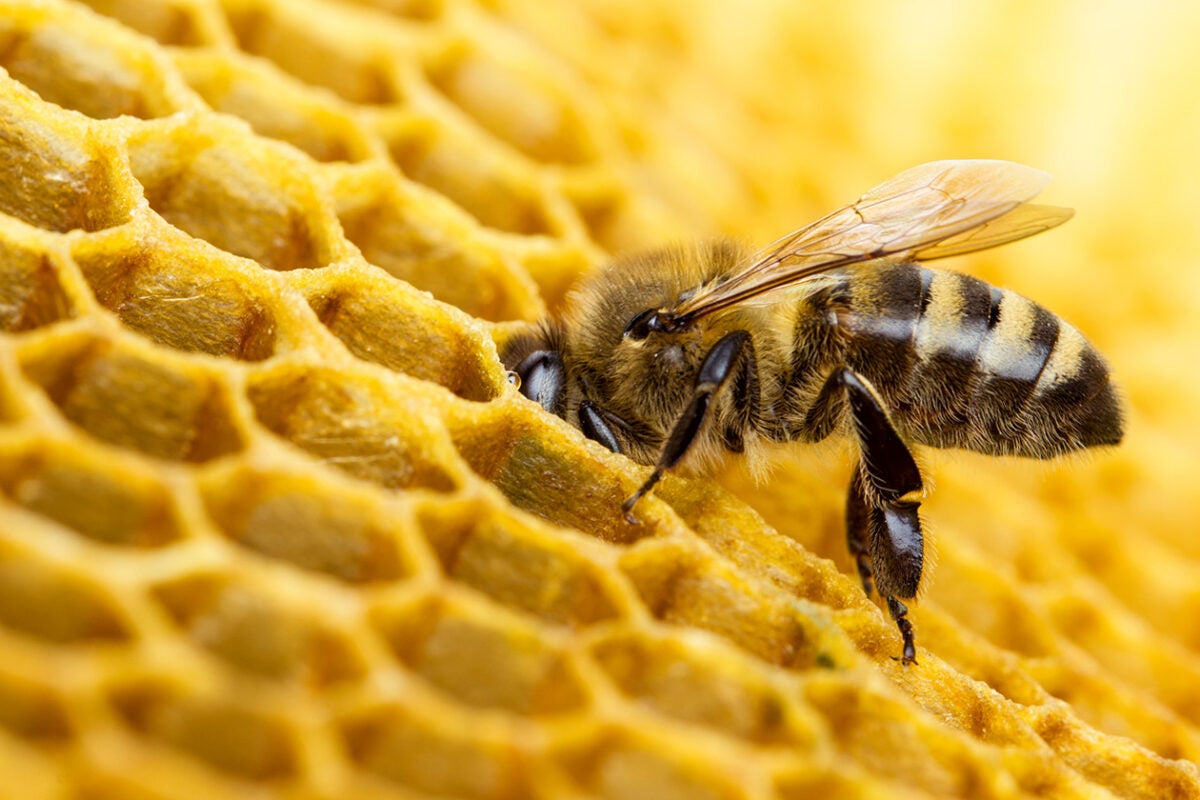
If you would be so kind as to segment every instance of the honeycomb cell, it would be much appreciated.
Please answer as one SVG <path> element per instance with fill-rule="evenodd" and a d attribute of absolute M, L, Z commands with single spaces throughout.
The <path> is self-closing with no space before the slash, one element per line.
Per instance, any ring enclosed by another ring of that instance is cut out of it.
<path fill-rule="evenodd" d="M 202 483 L 202 495 L 209 514 L 226 537 L 266 557 L 353 583 L 394 580 L 409 573 L 402 549 L 402 530 L 409 522 L 393 513 L 373 495 L 334 489 L 315 477 L 241 469 L 211 475 Z"/>
<path fill-rule="evenodd" d="M 455 725 L 452 717 L 440 719 L 409 706 L 386 706 L 364 711 L 343 720 L 340 726 L 346 750 L 354 763 L 405 787 L 440 796 L 490 800 L 523 800 L 531 796 L 527 775 L 520 752 L 511 739 L 496 732 Z"/>
<path fill-rule="evenodd" d="M 627 544 L 654 533 L 650 525 L 630 523 L 621 511 L 621 504 L 632 490 L 614 474 L 602 470 L 598 459 L 585 452 L 581 444 L 546 437 L 508 418 L 480 414 L 452 425 L 451 434 L 460 453 L 476 473 L 490 481 L 516 506 L 555 524 L 576 529 L 608 542 Z"/>
<path fill-rule="evenodd" d="M 509 264 L 498 251 L 478 241 L 470 223 L 440 209 L 428 192 L 393 176 L 371 175 L 368 180 L 353 176 L 339 182 L 334 188 L 340 222 L 347 238 L 358 247 L 367 260 L 399 278 L 472 315 L 489 320 L 532 319 L 540 315 L 542 306 L 536 295 L 536 287 Z"/>
<path fill-rule="evenodd" d="M 324 17 L 321 25 L 312 25 L 305 15 L 291 12 L 288 4 L 277 4 L 255 0 L 242 0 L 236 3 L 227 3 L 225 9 L 229 25 L 240 49 L 247 53 L 263 57 L 273 62 L 284 71 L 306 83 L 327 88 L 349 102 L 361 104 L 389 104 L 402 99 L 398 88 L 385 66 L 388 62 L 385 44 L 376 42 L 379 32 L 371 17 L 354 15 L 349 7 Z M 394 39 L 389 44 L 396 46 L 402 42 Z M 345 42 L 354 42 L 355 46 L 347 47 Z"/>
<path fill-rule="evenodd" d="M 259 422 L 271 431 L 324 462 L 355 477 L 390 488 L 425 489 L 442 492 L 453 491 L 461 483 L 449 462 L 455 454 L 440 442 L 439 432 L 430 424 L 420 399 L 366 379 L 357 380 L 344 372 L 310 365 L 290 364 L 252 376 L 247 393 Z"/>
<path fill-rule="evenodd" d="M 53 688 L 45 683 L 33 681 L 5 671 L 0 673 L 0 726 L 23 738 L 50 743 L 59 743 L 70 738 L 74 733 L 69 715 L 67 701 Z"/>
<path fill-rule="evenodd" d="M 809 761 L 798 766 L 790 765 L 782 771 L 775 782 L 774 789 L 779 800 L 811 800 L 815 798 L 852 798 L 856 800 L 933 800 L 933 796 L 895 784 L 873 780 L 865 770 L 855 768 L 852 762 L 836 762 L 832 765 L 822 765 Z"/>
<path fill-rule="evenodd" d="M 45 562 L 34 556 L 20 553 L 4 545 L 0 538 L 0 624 L 33 637 L 52 643 L 72 644 L 118 642 L 129 639 L 131 635 L 121 614 L 101 588 L 91 580 L 79 574 Z"/>
<path fill-rule="evenodd" d="M 564 753 L 561 762 L 569 776 L 588 796 L 610 800 L 746 800 L 748 793 L 733 781 L 731 765 L 721 763 L 731 757 L 727 749 L 719 756 L 712 751 L 686 753 L 687 743 L 679 741 L 675 731 L 661 731 L 657 737 L 649 730 L 634 731 L 614 730 L 589 747 Z"/>
<path fill-rule="evenodd" d="M 643 632 L 616 631 L 596 641 L 591 648 L 593 658 L 624 693 L 659 712 L 683 721 L 702 725 L 760 744 L 812 745 L 816 733 L 798 724 L 790 712 L 783 692 L 745 664 L 718 658 L 711 648 L 702 649 L 669 639 L 649 639 Z"/>
<path fill-rule="evenodd" d="M 399 658 L 417 674 L 461 702 L 472 706 L 503 709 L 525 715 L 555 714 L 577 709 L 585 703 L 584 691 L 559 650 L 537 628 L 487 602 L 458 599 L 447 601 L 418 601 L 404 607 L 380 609 L 375 621 Z"/>
<path fill-rule="evenodd" d="M 366 669 L 354 648 L 336 631 L 302 615 L 250 583 L 215 574 L 198 574 L 153 587 L 152 595 L 161 602 L 178 625 L 198 644 L 234 667 L 271 679 L 293 681 L 317 687 L 353 680 L 361 676 Z"/>
<path fill-rule="evenodd" d="M 63 288 L 58 273 L 58 267 L 52 257 L 38 248 L 0 234 L 0 330 L 18 332 L 45 326 L 74 316 L 75 310 L 72 301 Z"/>
<path fill-rule="evenodd" d="M 161 44 L 187 47 L 219 43 L 224 39 L 211 17 L 204 13 L 205 6 L 188 0 L 98 0 L 79 0 L 97 12 L 120 21 L 124 25 L 156 40 Z"/>
<path fill-rule="evenodd" d="M 422 184 L 449 198 L 484 225 L 502 231 L 525 235 L 556 235 L 559 231 L 550 216 L 540 188 L 541 183 L 514 159 L 508 159 L 479 143 L 474 137 L 428 118 L 407 117 L 384 122 L 380 127 L 391 157 L 407 178 Z"/>
<path fill-rule="evenodd" d="M 122 229 L 111 234 L 81 239 L 72 254 L 101 305 L 113 312 L 126 326 L 158 343 L 180 350 L 254 361 L 266 359 L 275 352 L 277 328 L 269 288 L 221 255 L 206 250 L 182 249 L 180 238 L 163 235 L 151 236 Z"/>
<path fill-rule="evenodd" d="M 129 162 L 151 208 L 170 224 L 229 253 L 250 258 L 271 269 L 284 270 L 319 267 L 336 257 L 337 236 L 329 211 L 308 179 L 298 156 L 250 136 L 242 126 L 225 122 L 212 125 L 170 123 L 170 128 L 145 127 L 129 140 Z"/>
<path fill-rule="evenodd" d="M 654 204 L 649 198 L 632 196 L 625 191 L 619 179 L 611 173 L 603 170 L 583 169 L 563 176 L 562 189 L 591 240 L 610 253 L 618 253 L 641 249 L 658 243 L 694 237 L 694 232 L 672 214 L 668 208 Z"/>
<path fill-rule="evenodd" d="M 407 19 L 423 22 L 429 22 L 439 19 L 445 12 L 447 0 L 349 0 L 355 4 L 380 10 Z"/>
<path fill-rule="evenodd" d="M 72 337 L 36 343 L 22 352 L 22 366 L 29 378 L 39 384 L 67 419 L 98 440 L 167 460 L 201 462 L 241 450 L 242 437 L 235 425 L 229 397 L 222 382 L 205 370 L 152 357 L 147 352 L 103 339 Z"/>
<path fill-rule="evenodd" d="M 147 548 L 161 547 L 182 537 L 181 524 L 168 491 L 153 475 L 76 442 L 48 440 L 35 440 L 18 447 L 0 446 L 0 490 L 13 501 L 90 539 L 107 544 Z"/>
<path fill-rule="evenodd" d="M 489 359 L 484 336 L 477 328 L 467 328 L 467 321 L 408 289 L 373 273 L 355 272 L 335 281 L 324 280 L 325 274 L 312 275 L 303 289 L 311 306 L 327 329 L 340 339 L 355 356 L 416 378 L 437 383 L 467 400 L 483 402 L 495 398 L 504 379 L 495 356 Z"/>
<path fill-rule="evenodd" d="M 561 75 L 523 54 L 525 58 L 515 58 L 513 53 L 490 52 L 468 42 L 460 42 L 440 53 L 426 64 L 426 74 L 432 85 L 488 131 L 535 160 L 542 162 L 574 164 L 592 159 L 598 154 L 589 127 L 580 115 L 579 106 L 568 89 L 555 79 Z"/>
<path fill-rule="evenodd" d="M 949 730 L 940 727 L 930 720 L 915 718 L 907 704 L 897 698 L 885 697 L 843 676 L 823 675 L 812 678 L 805 686 L 805 699 L 828 720 L 828 728 L 842 750 L 857 760 L 872 773 L 939 797 L 990 796 L 990 792 L 980 794 L 981 787 L 994 786 L 996 766 Z M 905 719 L 904 734 L 892 721 Z"/>
<path fill-rule="evenodd" d="M 603 568 L 589 559 L 582 542 L 572 543 L 534 528 L 500 509 L 469 501 L 426 504 L 418 510 L 419 522 L 448 576 L 509 606 L 524 610 L 551 622 L 582 626 L 619 616 L 619 607 L 602 578 Z"/>
<path fill-rule="evenodd" d="M 106 119 L 124 115 L 147 118 L 167 115 L 179 109 L 165 83 L 175 76 L 162 68 L 161 55 L 145 47 L 141 41 L 118 26 L 98 23 L 94 18 L 71 13 L 17 14 L 9 12 L 0 19 L 0 66 L 46 101 L 97 119 Z"/>
<path fill-rule="evenodd" d="M 17 91 L 9 78 L 0 76 L 0 138 L 4 144 L 0 149 L 0 211 L 39 228 L 57 232 L 79 229 L 94 231 L 122 224 L 130 218 L 133 207 L 127 175 L 104 142 L 89 142 L 87 128 L 68 113 L 50 108 L 26 92 Z"/>
<path fill-rule="evenodd" d="M 215 110 L 244 119 L 261 136 L 289 143 L 319 162 L 357 162 L 375 155 L 376 146 L 357 122 L 333 103 L 259 63 L 231 59 L 229 54 L 204 51 L 177 51 L 174 60 L 187 83 Z"/>
<path fill-rule="evenodd" d="M 845 657 L 842 652 L 846 644 L 832 641 L 840 636 L 829 626 L 824 626 L 782 595 L 753 584 L 702 550 L 673 541 L 643 540 L 621 557 L 621 567 L 633 581 L 644 603 L 653 615 L 672 624 L 707 629 L 729 640 L 753 655 L 770 663 L 801 669 L 832 666 Z"/>
<path fill-rule="evenodd" d="M 169 682 L 147 678 L 109 688 L 109 701 L 122 720 L 138 733 L 161 741 L 188 754 L 221 771 L 246 779 L 258 781 L 286 778 L 296 774 L 297 756 L 291 736 L 280 721 L 251 709 L 236 706 L 223 699 L 192 694 Z"/>

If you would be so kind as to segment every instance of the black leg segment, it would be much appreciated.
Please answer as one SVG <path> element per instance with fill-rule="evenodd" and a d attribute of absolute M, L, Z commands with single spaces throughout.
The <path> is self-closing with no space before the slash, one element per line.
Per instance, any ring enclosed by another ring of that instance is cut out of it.
<path fill-rule="evenodd" d="M 726 385 L 752 349 L 749 332 L 735 330 L 718 341 L 708 353 L 699 371 L 691 400 L 673 427 L 652 473 L 639 489 L 623 503 L 622 509 L 628 519 L 632 519 L 631 512 L 636 503 L 664 476 L 665 472 L 678 464 L 695 441 L 716 394 Z"/>
<path fill-rule="evenodd" d="M 859 465 L 853 472 L 848 493 L 845 514 L 847 545 L 849 552 L 855 560 L 864 591 L 869 598 L 872 593 L 872 575 L 870 551 L 872 508 L 866 495 L 862 475 L 862 469 Z"/>
<path fill-rule="evenodd" d="M 587 438 L 597 441 L 613 452 L 618 453 L 622 452 L 619 442 L 616 437 L 606 418 L 610 416 L 589 400 L 585 400 L 580 403 L 578 414 L 581 430 Z"/>
<path fill-rule="evenodd" d="M 914 499 L 923 486 L 919 470 L 907 446 L 896 431 L 876 393 L 865 379 L 848 369 L 839 369 L 831 375 L 818 397 L 831 397 L 830 386 L 844 387 L 855 434 L 863 457 L 851 480 L 846 509 L 847 539 L 849 550 L 855 558 L 865 591 L 870 594 L 871 582 L 885 602 L 902 635 L 903 648 L 900 660 L 905 664 L 916 663 L 913 625 L 907 618 L 907 607 L 900 600 L 914 597 L 918 590 L 923 568 L 923 538 L 918 511 L 919 502 Z"/>

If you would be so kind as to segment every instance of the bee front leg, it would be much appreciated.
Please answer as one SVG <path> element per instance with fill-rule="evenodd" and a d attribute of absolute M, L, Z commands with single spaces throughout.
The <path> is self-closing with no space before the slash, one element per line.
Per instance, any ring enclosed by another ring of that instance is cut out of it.
<path fill-rule="evenodd" d="M 618 454 L 622 453 L 622 449 L 609 421 L 620 426 L 624 421 L 608 412 L 586 399 L 580 403 L 578 410 L 578 416 L 581 430 L 587 438 L 598 442 L 613 452 Z"/>
<path fill-rule="evenodd" d="M 914 598 L 919 586 L 923 565 L 923 538 L 916 499 L 923 487 L 919 470 L 908 448 L 894 428 L 879 398 L 864 378 L 847 369 L 841 369 L 829 379 L 843 385 L 849 401 L 851 416 L 863 457 L 852 480 L 847 509 L 848 541 L 863 576 L 863 544 L 869 559 L 867 570 L 902 635 L 903 647 L 901 660 L 905 665 L 916 663 L 913 625 L 907 618 L 907 607 L 900 599 Z M 869 585 L 864 574 L 864 587 Z"/>
<path fill-rule="evenodd" d="M 735 331 L 721 338 L 707 354 L 698 373 L 691 400 L 673 427 L 651 475 L 621 506 L 626 518 L 631 523 L 637 523 L 631 512 L 636 503 L 658 483 L 667 471 L 679 463 L 697 438 L 715 395 L 726 385 L 742 363 L 749 358 L 753 370 L 752 342 L 747 331 Z"/>

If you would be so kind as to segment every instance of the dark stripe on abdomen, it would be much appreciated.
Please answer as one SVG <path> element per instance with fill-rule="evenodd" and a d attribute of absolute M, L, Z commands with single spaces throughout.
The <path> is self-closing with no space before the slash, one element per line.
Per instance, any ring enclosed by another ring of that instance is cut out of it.
<path fill-rule="evenodd" d="M 913 341 L 927 286 L 923 281 L 923 269 L 911 264 L 902 264 L 877 269 L 854 277 L 849 283 L 851 290 L 849 307 L 841 323 L 850 335 L 846 349 L 846 361 L 851 368 L 866 377 L 890 405 L 902 400 L 916 359 Z"/>
<path fill-rule="evenodd" d="M 909 401 L 927 424 L 923 426 L 965 424 L 969 391 L 976 376 L 978 353 L 989 331 L 989 321 L 993 316 L 994 306 L 993 289 L 983 281 L 957 273 L 927 270 L 932 276 L 929 301 L 918 323 L 913 344 L 917 359 L 908 387 Z"/>

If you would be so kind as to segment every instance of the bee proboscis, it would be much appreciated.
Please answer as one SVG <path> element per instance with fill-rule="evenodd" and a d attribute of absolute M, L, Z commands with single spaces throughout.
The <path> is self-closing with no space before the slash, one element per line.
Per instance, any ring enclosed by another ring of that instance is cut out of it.
<path fill-rule="evenodd" d="M 908 443 L 1047 459 L 1080 448 L 1119 443 L 1123 427 L 1120 405 L 1105 362 L 1077 330 L 1030 300 L 962 274 L 928 268 L 924 262 L 999 246 L 1052 228 L 1071 218 L 1071 210 L 1029 203 L 1050 179 L 1045 172 L 1002 160 L 935 161 L 902 172 L 846 206 L 752 254 L 728 239 L 621 258 L 583 280 L 560 315 L 507 342 L 502 353 L 506 366 L 520 376 L 522 393 L 608 448 L 655 468 L 623 507 L 626 515 L 669 469 L 705 465 L 722 451 L 753 454 L 775 442 L 817 442 L 842 429 L 857 439 L 860 455 L 850 482 L 846 511 L 847 540 L 868 596 L 874 585 L 902 634 L 902 662 L 916 663 L 914 632 L 903 601 L 915 597 L 921 579 L 924 549 L 918 508 L 924 484 Z"/>

